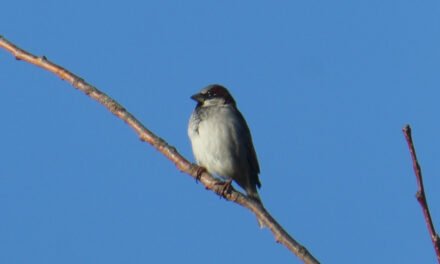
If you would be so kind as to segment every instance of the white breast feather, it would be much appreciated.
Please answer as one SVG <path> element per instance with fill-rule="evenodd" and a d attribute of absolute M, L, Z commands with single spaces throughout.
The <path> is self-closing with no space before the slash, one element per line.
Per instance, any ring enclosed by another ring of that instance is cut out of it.
<path fill-rule="evenodd" d="M 193 151 L 198 164 L 204 167 L 212 174 L 216 174 L 224 178 L 229 179 L 234 175 L 234 168 L 238 167 L 233 165 L 237 160 L 237 152 L 236 148 L 237 130 L 235 127 L 236 123 L 232 122 L 234 113 L 231 107 L 225 106 L 216 109 L 210 113 L 210 118 L 201 120 L 198 129 L 198 134 L 192 126 L 190 126 L 188 132 L 191 139 Z"/>

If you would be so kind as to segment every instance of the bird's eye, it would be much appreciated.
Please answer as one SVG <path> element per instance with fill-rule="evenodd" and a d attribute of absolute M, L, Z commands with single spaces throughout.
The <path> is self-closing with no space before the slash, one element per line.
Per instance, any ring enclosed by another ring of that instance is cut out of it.
<path fill-rule="evenodd" d="M 216 93 L 214 91 L 210 90 L 210 92 L 209 90 L 207 94 L 208 98 L 212 98 L 216 96 Z"/>

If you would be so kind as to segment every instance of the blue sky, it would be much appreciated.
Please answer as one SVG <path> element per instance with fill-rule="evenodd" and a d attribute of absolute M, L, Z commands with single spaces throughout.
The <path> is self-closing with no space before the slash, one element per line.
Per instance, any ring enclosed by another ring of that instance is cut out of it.
<path fill-rule="evenodd" d="M 435 263 L 435 256 L 419 206 L 414 197 L 416 186 L 409 155 L 401 130 L 406 123 L 412 124 L 415 143 L 424 174 L 427 193 L 435 223 L 440 230 L 439 155 L 440 1 L 174 1 L 5 1 L 2 5 L 0 34 L 33 53 L 45 56 L 79 75 L 121 103 L 150 129 L 193 160 L 186 129 L 194 104 L 189 97 L 207 84 L 220 83 L 229 88 L 251 128 L 261 167 L 261 196 L 267 208 L 292 235 L 303 244 L 323 263 Z M 147 144 L 141 143 L 131 129 L 99 105 L 51 74 L 15 59 L 4 51 L 0 51 L 0 87 L 2 126 L 0 133 L 0 263 L 226 263 L 300 263 L 296 257 L 275 242 L 269 231 L 259 230 L 252 214 L 206 191 Z"/>

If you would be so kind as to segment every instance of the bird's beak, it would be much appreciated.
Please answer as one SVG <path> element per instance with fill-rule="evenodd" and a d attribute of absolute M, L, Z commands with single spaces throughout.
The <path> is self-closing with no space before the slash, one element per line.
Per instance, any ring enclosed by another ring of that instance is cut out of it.
<path fill-rule="evenodd" d="M 205 100 L 205 96 L 203 94 L 199 93 L 197 94 L 195 94 L 190 97 L 192 99 L 200 103 L 201 103 Z"/>

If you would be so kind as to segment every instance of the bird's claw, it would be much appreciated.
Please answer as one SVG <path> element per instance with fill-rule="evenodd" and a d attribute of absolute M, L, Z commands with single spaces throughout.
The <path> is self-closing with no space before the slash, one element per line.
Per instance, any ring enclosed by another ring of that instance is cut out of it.
<path fill-rule="evenodd" d="M 198 183 L 200 181 L 201 177 L 204 172 L 207 172 L 206 168 L 199 166 L 198 165 L 195 173 L 196 175 L 195 180 L 196 178 L 196 183 Z"/>
<path fill-rule="evenodd" d="M 226 195 L 231 193 L 232 189 L 232 180 L 229 180 L 225 182 L 219 182 L 215 184 L 218 185 L 222 185 L 219 189 L 217 193 L 222 197 L 226 198 Z"/>

